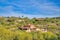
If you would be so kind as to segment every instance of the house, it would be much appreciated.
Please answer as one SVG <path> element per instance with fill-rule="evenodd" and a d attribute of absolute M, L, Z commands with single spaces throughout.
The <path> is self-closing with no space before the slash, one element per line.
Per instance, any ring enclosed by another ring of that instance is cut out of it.
<path fill-rule="evenodd" d="M 31 30 L 29 29 L 27 30 L 25 31 L 27 32 L 31 32 Z"/>
<path fill-rule="evenodd" d="M 21 27 L 17 27 L 21 30 L 28 30 L 30 27 L 30 25 L 25 25 Z"/>
<path fill-rule="evenodd" d="M 36 27 L 35 26 L 31 24 L 28 24 L 21 27 L 17 27 L 21 30 L 26 30 L 27 33 L 29 30 L 29 32 L 33 30 L 36 30 Z"/>
<path fill-rule="evenodd" d="M 41 29 L 37 27 L 36 27 L 32 24 L 28 24 L 21 27 L 17 27 L 21 30 L 25 30 L 26 32 L 37 31 L 47 32 L 47 30 L 45 29 Z"/>

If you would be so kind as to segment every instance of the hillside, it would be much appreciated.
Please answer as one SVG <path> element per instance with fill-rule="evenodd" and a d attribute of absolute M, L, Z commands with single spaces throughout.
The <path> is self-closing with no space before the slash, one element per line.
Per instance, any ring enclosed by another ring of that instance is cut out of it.
<path fill-rule="evenodd" d="M 34 18 L 30 19 L 27 17 L 0 17 L 0 40 L 60 40 L 60 17 L 55 17 L 51 18 L 45 17 L 47 18 Z"/>

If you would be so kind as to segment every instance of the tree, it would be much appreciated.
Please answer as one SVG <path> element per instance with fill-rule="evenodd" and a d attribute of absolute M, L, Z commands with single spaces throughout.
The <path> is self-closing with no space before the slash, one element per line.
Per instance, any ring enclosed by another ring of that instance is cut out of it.
<path fill-rule="evenodd" d="M 58 40 L 58 39 L 57 35 L 52 33 L 53 32 L 47 32 L 43 34 L 45 35 L 44 36 L 45 40 Z"/>

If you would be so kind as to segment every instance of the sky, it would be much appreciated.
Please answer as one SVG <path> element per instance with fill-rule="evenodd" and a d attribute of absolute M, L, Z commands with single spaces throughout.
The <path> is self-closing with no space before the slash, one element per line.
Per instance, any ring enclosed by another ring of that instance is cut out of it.
<path fill-rule="evenodd" d="M 36 17 L 38 18 L 43 17 L 43 18 L 46 17 L 60 17 L 60 0 L 0 0 L 0 16 L 16 16 L 17 17 L 22 16 L 31 18 Z"/>

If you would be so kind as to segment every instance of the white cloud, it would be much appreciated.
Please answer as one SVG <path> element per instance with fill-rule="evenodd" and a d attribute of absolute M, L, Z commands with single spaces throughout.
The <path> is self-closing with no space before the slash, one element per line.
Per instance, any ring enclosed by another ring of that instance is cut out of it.
<path fill-rule="evenodd" d="M 41 13 L 45 14 L 44 13 L 47 15 L 50 14 L 51 15 L 55 14 L 59 15 L 60 13 L 60 8 L 58 7 L 53 3 L 49 2 L 39 3 L 35 0 L 30 0 L 30 2 L 28 3 L 30 3 L 32 7 L 36 8 L 40 13 L 37 12 L 36 14 L 40 14 L 41 16 L 40 12 Z M 18 6 L 19 7 L 23 7 L 24 11 L 26 9 L 24 5 L 20 5 L 16 3 L 11 3 L 14 5 Z M 41 0 L 41 1 L 42 1 L 43 0 Z M 48 0 L 46 0 L 46 1 L 47 1 Z M 27 7 L 27 6 L 26 5 L 26 7 Z"/>
<path fill-rule="evenodd" d="M 60 8 L 56 6 L 55 7 L 53 3 L 45 3 L 41 4 L 35 1 L 33 1 L 33 5 L 31 5 L 35 7 L 39 10 L 43 9 L 41 10 L 47 10 L 60 12 Z"/>
<path fill-rule="evenodd" d="M 50 18 L 51 16 L 60 16 L 59 14 L 60 14 L 60 8 L 56 6 L 54 3 L 51 3 L 51 2 L 44 2 L 44 3 L 39 3 L 39 2 L 37 2 L 37 0 L 30 0 L 30 2 L 27 3 L 25 5 L 23 5 L 19 3 L 14 3 L 14 2 L 11 2 L 11 3 L 10 2 L 7 2 L 8 4 L 12 4 L 10 6 L 0 7 L 0 10 L 2 10 L 4 12 L 5 11 L 7 12 L 7 15 L 6 16 L 8 15 L 8 16 L 21 16 L 23 15 L 28 17 L 46 17 L 49 16 Z M 27 4 L 31 5 L 31 7 L 33 7 L 36 8 L 38 10 L 38 12 L 36 12 L 37 15 L 31 15 L 31 14 L 28 14 L 28 13 L 26 14 L 25 13 L 21 13 L 21 12 L 20 13 L 17 13 L 17 12 L 13 11 L 13 8 L 14 8 L 14 4 L 15 6 L 22 7 L 23 10 L 26 10 L 28 8 L 28 9 L 31 8 L 29 6 L 25 6 Z M 41 0 L 42 1 L 42 0 Z M 47 0 L 46 0 L 47 1 Z M 22 2 L 21 3 L 22 3 Z M 23 4 L 24 4 L 24 3 Z"/>

